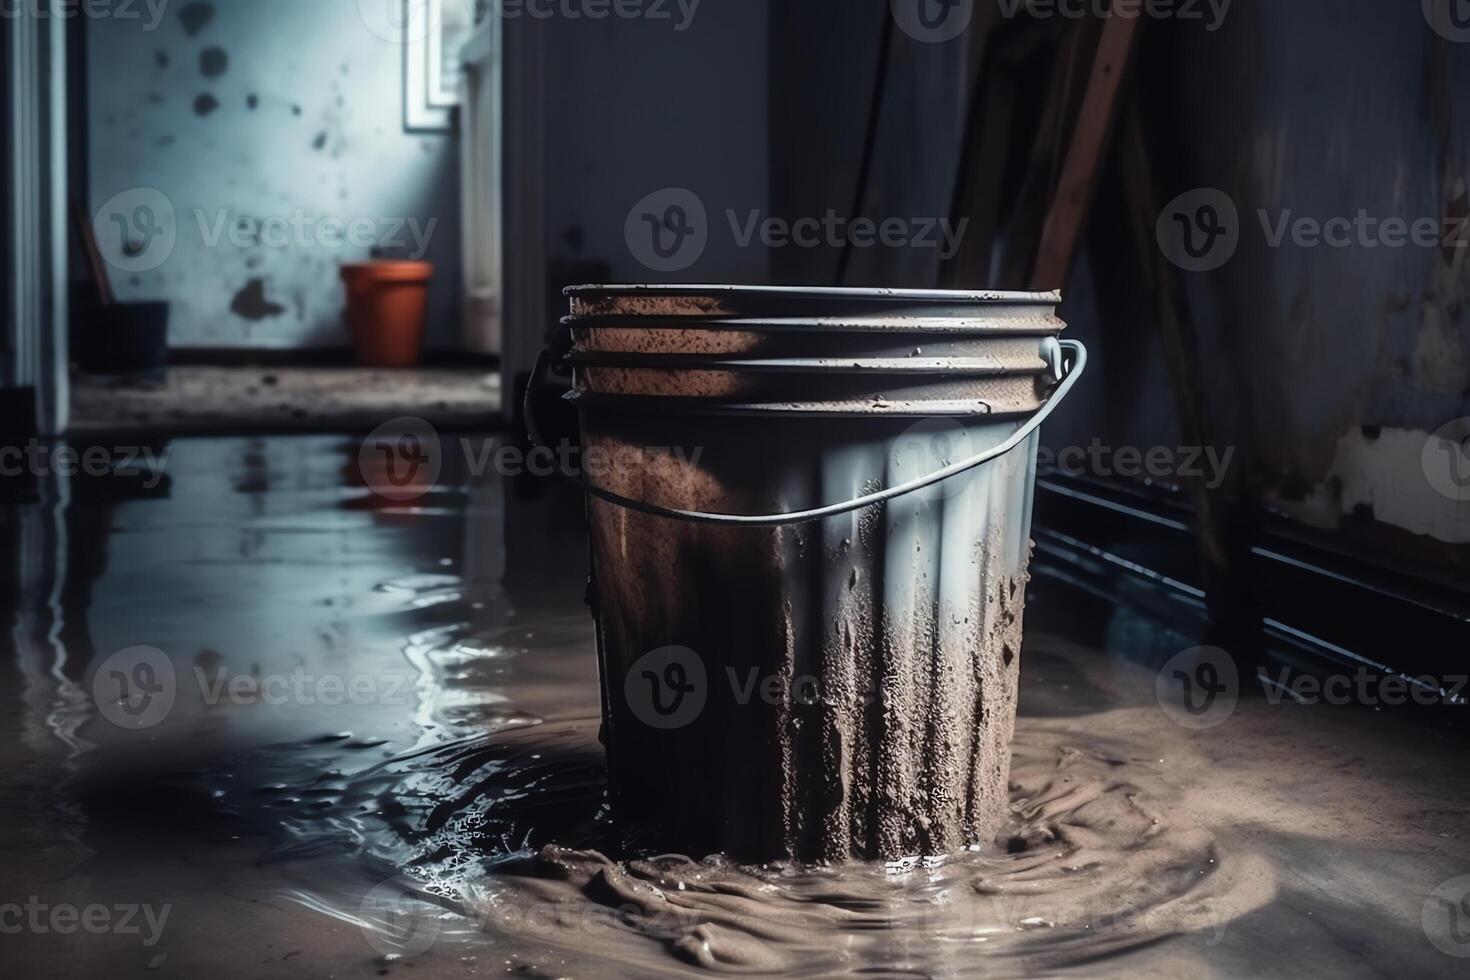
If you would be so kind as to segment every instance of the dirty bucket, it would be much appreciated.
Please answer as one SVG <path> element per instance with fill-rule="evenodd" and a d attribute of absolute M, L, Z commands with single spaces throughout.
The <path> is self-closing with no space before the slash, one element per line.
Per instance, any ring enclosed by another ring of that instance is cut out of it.
<path fill-rule="evenodd" d="M 688 853 L 835 861 L 942 854 L 993 842 L 1005 818 L 1039 427 L 1086 367 L 1082 345 L 1059 340 L 1058 294 L 673 286 L 569 288 L 573 309 L 564 346 L 543 356 L 527 406 L 553 360 L 570 364 L 581 430 L 611 803 L 616 820 L 655 847 Z"/>

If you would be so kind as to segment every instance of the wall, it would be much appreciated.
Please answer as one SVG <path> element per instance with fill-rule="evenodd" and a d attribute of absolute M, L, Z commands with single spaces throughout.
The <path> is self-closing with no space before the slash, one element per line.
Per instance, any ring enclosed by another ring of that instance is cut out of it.
<path fill-rule="evenodd" d="M 121 193 L 122 213 L 133 214 L 141 187 L 161 193 L 173 210 L 177 235 L 172 252 L 155 268 L 113 273 L 122 299 L 166 299 L 173 302 L 171 343 L 187 347 L 308 347 L 346 344 L 338 266 L 367 256 L 370 241 L 383 241 L 395 254 L 416 253 L 423 241 L 437 271 L 431 304 L 428 346 L 446 347 L 456 341 L 460 242 L 457 139 L 449 133 L 405 133 L 403 126 L 403 48 L 368 29 L 357 0 L 216 0 L 212 3 L 167 3 L 157 24 L 143 3 L 138 18 L 88 20 L 91 208 L 98 209 Z M 355 222 L 351 242 L 340 242 L 335 222 Z M 125 268 L 151 264 L 157 254 L 145 250 L 142 262 L 121 261 Z"/>
<path fill-rule="evenodd" d="M 545 221 L 553 289 L 571 284 L 563 280 L 597 270 L 612 280 L 764 282 L 767 278 L 768 254 L 757 242 L 745 248 L 729 233 L 724 211 L 769 208 L 766 62 L 768 31 L 767 4 L 753 0 L 704 0 L 692 4 L 671 2 L 643 7 L 671 14 L 668 19 L 608 17 L 602 20 L 554 18 L 546 22 L 547 137 L 545 191 Z M 630 210 L 647 196 L 667 188 L 685 188 L 701 199 L 709 219 L 708 244 L 687 268 L 659 273 L 640 263 L 624 236 Z"/>
<path fill-rule="evenodd" d="M 1448 469 L 1430 434 L 1470 413 L 1470 328 L 1465 307 L 1470 280 L 1470 233 L 1460 245 L 1388 247 L 1376 232 L 1352 233 L 1346 247 L 1272 242 L 1266 227 L 1301 218 L 1460 219 L 1470 212 L 1470 104 L 1454 95 L 1470 91 L 1470 43 L 1453 43 L 1430 29 L 1419 3 L 1331 0 L 1264 3 L 1240 0 L 1215 34 L 1183 22 L 1149 25 L 1142 72 L 1161 202 L 1197 188 L 1219 188 L 1238 210 L 1239 245 L 1220 269 L 1186 274 L 1217 442 L 1239 448 L 1232 486 L 1250 502 L 1316 528 L 1340 533 L 1339 546 L 1394 558 L 1449 559 L 1470 539 L 1470 504 L 1436 488 L 1431 473 Z M 1089 409 L 1114 444 L 1173 445 L 1172 403 L 1153 330 L 1094 305 L 1092 270 L 1080 270 L 1068 304 L 1073 321 L 1100 346 Z M 1093 236 L 1094 252 L 1128 252 L 1105 200 Z M 1137 274 L 1117 259 L 1104 263 L 1111 281 Z"/>
<path fill-rule="evenodd" d="M 1160 205 L 1196 188 L 1218 188 L 1238 210 L 1239 247 L 1219 269 L 1184 274 L 1199 341 L 1206 400 L 1219 452 L 1234 448 L 1228 486 L 1254 518 L 1280 514 L 1331 546 L 1419 571 L 1470 564 L 1470 491 L 1441 493 L 1425 469 L 1447 476 L 1445 446 L 1430 435 L 1470 413 L 1470 325 L 1466 316 L 1470 247 L 1272 247 L 1259 219 L 1356 217 L 1360 210 L 1378 218 L 1463 217 L 1470 209 L 1470 100 L 1470 38 L 1451 41 L 1432 29 L 1418 0 L 1237 0 L 1229 5 L 1191 4 L 1197 19 L 1144 19 L 1134 88 L 1124 94 L 1141 105 Z M 1154 294 L 1144 279 L 1115 164 L 1108 164 L 1090 223 L 1088 245 L 1065 292 L 1064 316 L 1094 355 L 1089 376 L 1046 429 L 1053 446 L 1178 447 L 1182 439 L 1158 331 Z M 784 213 L 850 212 L 874 65 L 875 41 L 889 4 L 811 0 L 773 15 L 773 196 Z M 967 90 L 963 40 L 916 46 L 894 33 L 878 124 L 879 144 L 864 207 L 879 214 L 942 214 L 960 147 L 954 122 Z M 846 277 L 853 284 L 932 285 L 932 269 L 874 249 Z M 791 253 L 775 256 L 775 278 L 832 280 L 836 255 Z M 1011 23 L 1009 36 L 1024 44 L 1026 25 Z"/>

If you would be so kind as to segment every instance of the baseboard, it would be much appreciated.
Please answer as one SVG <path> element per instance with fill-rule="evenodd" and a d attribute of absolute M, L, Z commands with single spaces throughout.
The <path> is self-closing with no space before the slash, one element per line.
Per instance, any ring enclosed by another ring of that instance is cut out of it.
<path fill-rule="evenodd" d="M 1410 676 L 1446 677 L 1469 672 L 1465 651 L 1470 649 L 1470 591 L 1458 579 L 1411 574 L 1370 557 L 1347 553 L 1335 536 L 1269 516 L 1253 526 L 1234 528 L 1231 533 L 1245 535 L 1246 566 L 1236 572 L 1239 583 L 1259 621 L 1240 625 L 1259 634 L 1262 647 L 1287 648 L 1341 667 L 1358 667 Z M 1035 514 L 1036 574 L 1058 577 L 1101 597 L 1204 616 L 1205 602 L 1190 507 L 1181 493 L 1060 476 L 1044 476 L 1039 480 Z"/>

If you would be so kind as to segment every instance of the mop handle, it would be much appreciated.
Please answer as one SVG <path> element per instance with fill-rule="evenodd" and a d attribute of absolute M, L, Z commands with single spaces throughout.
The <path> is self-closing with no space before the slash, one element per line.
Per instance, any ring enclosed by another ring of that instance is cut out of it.
<path fill-rule="evenodd" d="M 707 525 L 735 527 L 775 527 L 802 524 L 848 513 L 908 495 L 969 471 L 1003 456 L 1029 440 L 1064 399 L 1086 370 L 1087 352 L 1083 344 L 1073 340 L 1063 340 L 1058 345 L 1072 355 L 1061 374 L 1061 380 L 1044 405 L 1010 437 L 994 448 L 930 474 L 890 488 L 839 503 L 813 509 L 773 515 L 744 515 L 711 513 L 673 509 L 626 497 L 595 486 L 588 480 L 581 481 L 587 493 L 594 497 L 626 509 L 649 515 Z M 532 440 L 540 445 L 538 433 L 531 431 Z M 538 363 L 538 371 L 545 369 Z"/>

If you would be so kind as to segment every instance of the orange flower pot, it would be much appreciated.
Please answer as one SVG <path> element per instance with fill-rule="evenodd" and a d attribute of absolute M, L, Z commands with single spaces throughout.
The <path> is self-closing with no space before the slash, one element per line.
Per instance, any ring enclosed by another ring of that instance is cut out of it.
<path fill-rule="evenodd" d="M 359 363 L 365 366 L 382 367 L 407 367 L 419 364 L 425 330 L 429 285 L 434 274 L 431 262 L 381 260 L 361 263 L 344 264 L 340 272 L 346 288 L 346 314 Z"/>

